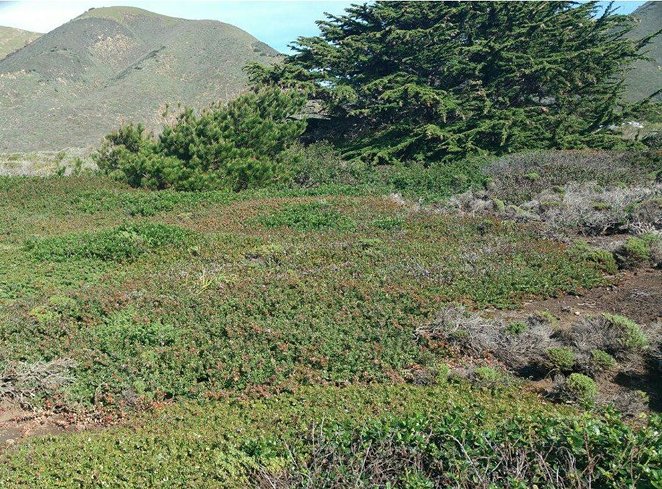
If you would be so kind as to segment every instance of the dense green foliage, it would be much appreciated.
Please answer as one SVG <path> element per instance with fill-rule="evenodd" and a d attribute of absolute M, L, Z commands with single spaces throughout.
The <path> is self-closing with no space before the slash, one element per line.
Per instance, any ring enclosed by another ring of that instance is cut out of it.
<path fill-rule="evenodd" d="M 70 383 L 34 397 L 36 403 L 45 396 L 65 406 L 116 407 L 168 398 L 204 398 L 220 392 L 327 382 L 382 381 L 405 374 L 415 364 L 433 368 L 445 352 L 419 343 L 412 332 L 434 316 L 443 303 L 458 301 L 479 306 L 512 307 L 533 296 L 546 296 L 604 283 L 602 265 L 557 243 L 539 237 L 536 229 L 479 217 L 419 212 L 383 195 L 311 197 L 305 191 L 187 192 L 149 192 L 95 177 L 43 179 L 0 179 L 0 222 L 4 231 L 0 259 L 0 369 L 27 371 L 38 363 L 68 359 Z"/>
<path fill-rule="evenodd" d="M 122 261 L 134 259 L 142 254 L 159 247 L 170 244 L 182 244 L 190 233 L 177 227 L 160 224 L 145 223 L 124 225 L 111 229 L 94 233 L 72 234 L 60 237 L 56 237 L 27 241 L 25 247 L 32 255 L 39 260 L 62 261 L 81 258 L 88 258 L 106 261 Z"/>
<path fill-rule="evenodd" d="M 608 127 L 631 115 L 633 108 L 619 103 L 624 87 L 619 77 L 631 61 L 641 58 L 638 51 L 648 39 L 637 42 L 626 38 L 633 22 L 607 8 L 600 16 L 598 3 L 550 2 L 377 2 L 349 7 L 344 15 L 318 22 L 322 35 L 300 39 L 293 45 L 295 52 L 281 64 L 266 68 L 254 65 L 250 69 L 252 80 L 259 85 L 306 88 L 320 104 L 328 121 L 316 130 L 325 137 L 334 137 L 349 153 L 377 163 L 411 159 L 427 161 L 455 159 L 476 153 L 501 154 L 524 150 L 555 148 L 612 147 L 624 144 L 618 135 L 610 133 Z"/>
<path fill-rule="evenodd" d="M 305 387 L 293 393 L 258 399 L 233 399 L 168 406 L 133 422 L 133 428 L 117 428 L 55 437 L 35 438 L 4 454 L 0 466 L 0 484 L 6 487 L 223 487 L 388 487 L 389 483 L 398 487 L 482 487 L 481 482 L 492 482 L 494 487 L 531 487 L 550 488 L 586 486 L 600 488 L 657 487 L 661 480 L 660 416 L 633 427 L 614 414 L 581 414 L 566 408 L 552 406 L 519 392 L 499 390 L 492 393 L 451 383 L 433 387 L 397 386 Z"/>
<path fill-rule="evenodd" d="M 397 480 L 398 487 L 417 488 L 452 487 L 462 488 L 489 487 L 539 487 L 550 488 L 567 487 L 565 481 L 572 480 L 579 487 L 617 488 L 624 487 L 653 487 L 660 482 L 662 455 L 658 449 L 659 435 L 654 426 L 635 431 L 612 415 L 606 419 L 533 413 L 528 413 L 492 420 L 483 412 L 468 413 L 463 407 L 447 406 L 442 416 L 423 415 L 375 420 L 357 428 L 348 423 L 328 426 L 308 439 L 314 454 L 298 463 L 290 487 L 383 487 Z M 590 395 L 591 389 L 579 384 L 578 390 L 584 395 Z"/>
<path fill-rule="evenodd" d="M 145 134 L 143 126 L 128 125 L 107 136 L 95 159 L 101 170 L 128 182 L 132 186 L 154 189 L 201 190 L 223 188 L 238 190 L 289 179 L 293 154 L 286 152 L 305 128 L 305 121 L 293 119 L 302 109 L 305 99 L 297 93 L 269 89 L 243 95 L 224 106 L 215 106 L 198 115 L 189 109 L 183 112 L 174 124 L 166 127 L 156 140 Z"/>

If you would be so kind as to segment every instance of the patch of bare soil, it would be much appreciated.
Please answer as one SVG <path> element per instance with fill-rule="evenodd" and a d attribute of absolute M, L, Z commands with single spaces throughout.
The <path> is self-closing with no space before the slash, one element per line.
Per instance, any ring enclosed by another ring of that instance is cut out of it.
<path fill-rule="evenodd" d="M 76 431 L 81 428 L 70 415 L 63 414 L 39 413 L 25 410 L 15 404 L 5 401 L 0 404 L 0 451 L 13 445 L 22 439 L 29 436 L 45 435 L 62 433 L 66 431 Z"/>
<path fill-rule="evenodd" d="M 34 436 L 54 435 L 63 433 L 102 428 L 116 424 L 120 421 L 120 417 L 87 416 L 71 412 L 33 411 L 24 409 L 14 402 L 3 400 L 0 404 L 0 454 L 4 450 L 15 445 L 27 437 Z"/>
<path fill-rule="evenodd" d="M 629 318 L 642 325 L 650 325 L 662 320 L 662 270 L 649 268 L 620 272 L 612 285 L 583 291 L 581 293 L 525 303 L 521 309 L 500 314 L 498 315 L 508 321 L 520 320 L 542 311 L 548 311 L 559 319 L 557 326 L 562 329 L 570 326 L 583 317 L 595 316 L 604 313 L 620 314 Z M 662 411 L 662 379 L 657 374 L 658 368 L 644 365 L 633 366 L 612 378 L 604 377 L 597 379 L 602 399 L 618 405 L 621 410 L 627 412 L 630 404 L 636 412 L 636 404 L 642 403 L 652 410 L 658 412 Z M 531 387 L 542 393 L 549 391 L 552 380 L 548 378 L 532 382 Z M 635 390 L 645 392 L 648 397 L 647 402 L 637 398 Z"/>
<path fill-rule="evenodd" d="M 612 285 L 586 290 L 578 294 L 527 302 L 520 310 L 507 313 L 505 317 L 515 319 L 528 316 L 538 311 L 548 311 L 557 317 L 562 325 L 575 322 L 578 317 L 596 315 L 604 312 L 626 316 L 641 324 L 647 324 L 662 320 L 662 270 L 656 269 L 642 269 L 622 272 Z"/>

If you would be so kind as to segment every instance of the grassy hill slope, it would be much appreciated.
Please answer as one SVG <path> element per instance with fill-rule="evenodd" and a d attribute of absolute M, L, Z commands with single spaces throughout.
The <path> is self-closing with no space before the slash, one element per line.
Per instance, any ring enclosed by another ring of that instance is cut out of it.
<path fill-rule="evenodd" d="M 631 100 L 639 100 L 662 88 L 662 36 L 658 36 L 646 49 L 649 60 L 635 63 L 626 78 L 627 88 L 626 96 Z M 647 2 L 636 10 L 632 15 L 637 21 L 637 25 L 631 33 L 631 37 L 635 39 L 641 39 L 654 33 L 662 27 L 662 2 Z"/>
<path fill-rule="evenodd" d="M 307 180 L 311 187 L 285 186 L 235 192 L 149 192 L 97 175 L 39 178 L 0 178 L 0 400 L 15 410 L 0 419 L 0 487 L 241 487 L 315 488 L 658 487 L 662 464 L 659 406 L 661 342 L 657 320 L 662 286 L 653 264 L 662 261 L 662 247 L 654 249 L 653 235 L 593 235 L 607 223 L 634 221 L 659 228 L 662 186 L 654 180 L 662 168 L 654 154 L 571 151 L 508 156 L 473 171 L 475 181 L 490 176 L 489 185 L 429 206 L 424 195 L 449 196 L 466 175 L 442 165 L 423 174 L 399 168 L 388 184 L 368 177 L 341 178 L 336 163 L 333 178 Z M 633 424 L 623 416 L 605 406 L 638 416 Z M 80 433 L 63 433 L 63 428 L 93 428 Z M 620 300 L 597 293 L 619 291 Z"/>
<path fill-rule="evenodd" d="M 169 115 L 176 113 L 178 104 L 202 108 L 215 101 L 230 99 L 245 89 L 247 79 L 241 68 L 250 61 L 269 63 L 277 58 L 277 52 L 236 27 L 216 21 L 195 21 L 168 17 L 135 8 L 112 7 L 91 10 L 47 34 L 0 62 L 0 151 L 44 150 L 96 144 L 102 136 L 124 121 L 133 120 L 146 122 L 149 128 L 157 128 L 168 115 L 163 116 L 167 106 L 174 108 Z"/>
<path fill-rule="evenodd" d="M 4 58 L 11 53 L 22 48 L 33 41 L 38 38 L 41 34 L 8 27 L 0 26 L 0 60 Z"/>

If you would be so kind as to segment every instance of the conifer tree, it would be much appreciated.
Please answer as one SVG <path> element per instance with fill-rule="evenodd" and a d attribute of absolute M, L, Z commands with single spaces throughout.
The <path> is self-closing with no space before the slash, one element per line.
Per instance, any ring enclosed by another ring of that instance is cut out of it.
<path fill-rule="evenodd" d="M 630 62 L 641 57 L 640 50 L 650 39 L 634 42 L 625 36 L 631 28 L 630 19 L 616 14 L 611 5 L 601 13 L 597 2 L 579 4 L 574 2 L 379 2 L 353 6 L 340 16 L 327 15 L 327 19 L 318 23 L 322 35 L 301 38 L 292 46 L 296 52 L 279 65 L 268 68 L 252 65 L 248 70 L 254 84 L 305 89 L 320 103 L 327 118 L 324 135 L 343 142 L 348 152 L 375 162 L 389 162 L 396 159 L 443 160 L 479 153 L 500 154 L 530 149 L 599 147 L 608 149 L 625 143 L 608 128 L 635 114 L 639 108 L 621 103 L 623 87 L 621 75 Z"/>
<path fill-rule="evenodd" d="M 100 169 L 127 181 L 130 185 L 157 189 L 200 190 L 216 188 L 231 188 L 237 190 L 286 179 L 294 156 L 287 151 L 305 129 L 305 121 L 297 117 L 305 103 L 305 97 L 293 91 L 268 88 L 245 94 L 225 105 L 215 105 L 197 116 L 191 109 L 185 110 L 173 125 L 165 127 L 157 139 L 146 134 L 142 126 L 128 125 L 107 136 L 96 157 Z"/>

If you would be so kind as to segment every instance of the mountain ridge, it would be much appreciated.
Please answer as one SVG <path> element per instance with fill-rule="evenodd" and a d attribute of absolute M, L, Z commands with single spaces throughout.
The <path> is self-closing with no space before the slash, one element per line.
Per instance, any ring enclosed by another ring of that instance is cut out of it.
<path fill-rule="evenodd" d="M 18 50 L 19 50 L 42 35 L 43 34 L 5 26 L 0 26 L 0 60 Z"/>
<path fill-rule="evenodd" d="M 644 50 L 649 59 L 635 62 L 625 77 L 626 85 L 626 98 L 631 101 L 637 101 L 651 95 L 662 88 L 662 35 L 658 35 Z M 634 29 L 630 32 L 629 37 L 637 40 L 642 39 L 653 34 L 662 28 L 662 2 L 656 1 L 649 1 L 637 8 L 630 16 L 636 21 Z M 657 99 L 661 101 L 662 95 L 658 95 Z"/>
<path fill-rule="evenodd" d="M 27 46 L 0 61 L 0 151 L 60 150 L 67 147 L 96 145 L 104 135 L 125 121 L 144 122 L 149 129 L 156 130 L 174 114 L 167 111 L 168 107 L 190 106 L 199 110 L 217 101 L 229 100 L 245 90 L 248 80 L 243 68 L 248 62 L 274 63 L 279 57 L 278 52 L 244 31 L 230 24 L 211 20 L 192 20 L 169 17 L 133 7 L 107 7 L 90 10 L 37 39 Z M 43 140 L 43 134 L 48 134 L 48 141 Z"/>

